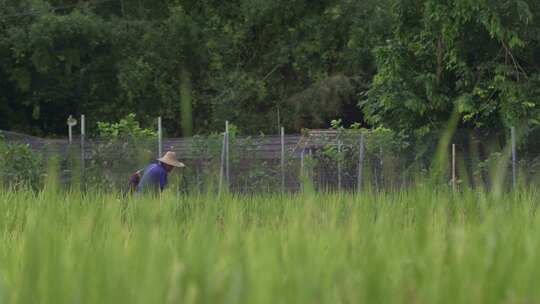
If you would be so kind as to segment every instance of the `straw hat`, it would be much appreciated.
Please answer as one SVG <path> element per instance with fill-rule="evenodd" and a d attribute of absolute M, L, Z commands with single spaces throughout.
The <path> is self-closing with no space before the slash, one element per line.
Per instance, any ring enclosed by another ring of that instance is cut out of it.
<path fill-rule="evenodd" d="M 158 161 L 176 167 L 181 168 L 186 166 L 181 162 L 178 161 L 176 157 L 176 153 L 171 151 L 167 151 L 164 156 L 158 159 Z"/>

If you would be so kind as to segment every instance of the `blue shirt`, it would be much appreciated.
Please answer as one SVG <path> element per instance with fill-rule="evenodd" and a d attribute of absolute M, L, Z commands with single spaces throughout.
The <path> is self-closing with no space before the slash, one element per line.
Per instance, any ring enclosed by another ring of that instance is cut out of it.
<path fill-rule="evenodd" d="M 158 189 L 163 190 L 167 183 L 167 172 L 161 163 L 156 164 L 152 164 L 146 167 L 139 183 L 137 187 L 137 192 L 140 192 L 149 190 L 154 191 Z"/>

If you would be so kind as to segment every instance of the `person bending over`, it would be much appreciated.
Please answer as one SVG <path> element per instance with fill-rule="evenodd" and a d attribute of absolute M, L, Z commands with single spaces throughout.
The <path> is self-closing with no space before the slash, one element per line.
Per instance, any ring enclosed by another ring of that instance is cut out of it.
<path fill-rule="evenodd" d="M 163 157 L 159 158 L 157 163 L 152 163 L 145 168 L 134 173 L 130 178 L 130 185 L 132 190 L 138 193 L 163 191 L 167 184 L 168 175 L 175 167 L 180 168 L 186 167 L 185 165 L 177 160 L 175 152 L 167 151 Z"/>

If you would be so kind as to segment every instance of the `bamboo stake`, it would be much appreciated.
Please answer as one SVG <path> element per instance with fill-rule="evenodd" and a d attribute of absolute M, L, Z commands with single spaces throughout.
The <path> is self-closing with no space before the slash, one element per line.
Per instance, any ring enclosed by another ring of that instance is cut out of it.
<path fill-rule="evenodd" d="M 86 133 L 85 126 L 85 115 L 83 114 L 80 119 L 81 121 L 81 136 L 80 140 L 81 150 L 81 185 L 84 185 L 85 179 L 85 137 Z"/>
<path fill-rule="evenodd" d="M 225 147 L 226 151 L 225 152 L 225 166 L 226 177 L 227 187 L 231 186 L 230 185 L 230 178 L 229 157 L 230 159 L 229 150 L 230 152 L 229 145 L 230 138 L 229 135 L 229 123 L 230 122 L 226 121 L 225 139 L 226 139 L 225 143 Z"/>
<path fill-rule="evenodd" d="M 363 154 L 365 153 L 364 148 L 365 150 L 364 141 L 364 134 L 361 134 L 360 140 L 359 153 L 358 167 L 357 184 L 357 191 L 360 192 L 362 187 L 363 169 L 363 164 L 365 155 Z"/>
<path fill-rule="evenodd" d="M 452 144 L 452 188 L 454 192 L 455 192 L 457 188 L 456 179 L 456 145 L 454 144 Z"/>
<path fill-rule="evenodd" d="M 226 130 L 223 134 L 223 138 L 221 155 L 220 170 L 219 185 L 218 192 L 218 196 L 219 196 L 222 190 L 224 177 L 225 173 L 224 170 L 225 172 L 224 166 L 225 168 L 225 163 L 226 143 L 226 136 L 227 138 Z"/>
<path fill-rule="evenodd" d="M 516 142 L 516 136 L 515 127 L 511 127 L 511 131 L 512 159 L 512 174 L 513 188 L 516 189 L 517 183 L 517 165 L 516 160 L 517 162 Z"/>
<path fill-rule="evenodd" d="M 337 166 L 338 180 L 338 190 L 341 190 L 342 182 L 342 164 L 341 160 L 342 154 L 341 156 L 342 148 L 342 141 L 340 140 L 339 139 L 337 148 L 338 154 L 338 162 Z"/>
<path fill-rule="evenodd" d="M 158 158 L 162 156 L 162 120 L 161 116 L 159 117 L 158 118 Z"/>
<path fill-rule="evenodd" d="M 284 127 L 281 127 L 280 131 L 281 143 L 281 192 L 284 193 L 285 189 L 285 152 L 284 133 Z"/>

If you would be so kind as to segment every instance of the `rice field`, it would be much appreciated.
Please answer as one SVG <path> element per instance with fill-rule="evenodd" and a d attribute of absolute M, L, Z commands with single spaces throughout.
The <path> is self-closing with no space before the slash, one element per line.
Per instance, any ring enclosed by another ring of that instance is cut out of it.
<path fill-rule="evenodd" d="M 119 195 L 44 190 L 40 192 L 0 190 L 0 303 L 342 303 L 535 303 L 540 301 L 540 217 L 537 212 L 540 193 L 532 190 L 522 191 L 497 198 L 482 192 L 454 193 L 420 186 L 409 191 L 390 194 L 327 194 L 308 192 L 286 195 L 238 196 L 206 194 L 183 196 L 165 192 L 161 197 L 124 198 Z"/>

